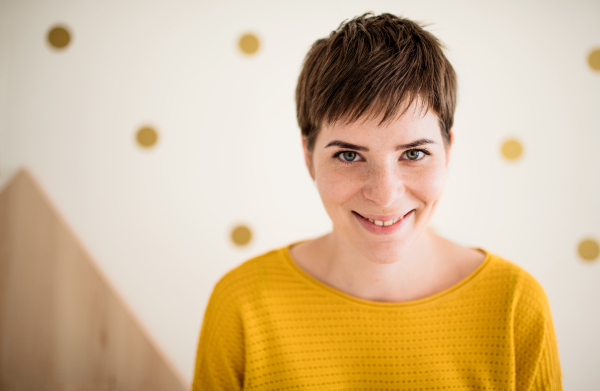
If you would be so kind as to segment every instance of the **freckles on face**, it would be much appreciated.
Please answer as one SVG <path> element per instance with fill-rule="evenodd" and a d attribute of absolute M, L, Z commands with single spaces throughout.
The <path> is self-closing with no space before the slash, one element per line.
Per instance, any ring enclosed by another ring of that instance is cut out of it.
<path fill-rule="evenodd" d="M 326 207 L 330 204 L 326 201 L 330 201 L 343 204 L 352 199 L 360 193 L 366 172 L 366 170 L 362 169 L 349 170 L 343 163 L 324 161 L 319 166 L 319 172 L 315 179 L 316 184 L 322 199 Z M 324 159 L 336 159 L 327 155 Z M 329 154 L 333 156 L 333 151 Z"/>
<path fill-rule="evenodd" d="M 421 201 L 426 206 L 431 206 L 441 198 L 445 184 L 446 174 L 446 170 L 442 163 L 441 159 L 431 159 L 429 163 L 418 170 L 414 170 L 407 174 L 405 180 L 403 181 L 407 191 L 413 194 L 415 198 Z"/>

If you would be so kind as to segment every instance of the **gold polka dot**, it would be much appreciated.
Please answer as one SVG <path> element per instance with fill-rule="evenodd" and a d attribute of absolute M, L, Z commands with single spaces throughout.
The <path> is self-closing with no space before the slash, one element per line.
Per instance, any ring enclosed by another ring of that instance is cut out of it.
<path fill-rule="evenodd" d="M 243 225 L 239 225 L 234 228 L 231 233 L 231 239 L 233 243 L 239 246 L 243 246 L 248 244 L 252 238 L 252 232 L 248 227 Z"/>
<path fill-rule="evenodd" d="M 596 71 L 600 71 L 600 48 L 595 48 L 597 49 L 592 50 L 589 55 L 588 58 L 588 63 L 591 68 Z"/>
<path fill-rule="evenodd" d="M 70 41 L 70 33 L 65 29 L 67 28 L 57 26 L 51 29 L 48 33 L 48 38 L 47 36 L 49 42 L 53 47 L 61 49 L 66 47 Z"/>
<path fill-rule="evenodd" d="M 502 154 L 506 159 L 511 160 L 515 160 L 519 158 L 522 154 L 523 148 L 520 142 L 514 139 L 507 139 L 503 144 L 501 150 Z"/>
<path fill-rule="evenodd" d="M 583 260 L 590 261 L 595 261 L 598 257 L 600 253 L 600 247 L 597 241 L 593 239 L 585 239 L 580 242 L 578 247 L 578 251 L 579 255 Z"/>
<path fill-rule="evenodd" d="M 239 41 L 239 47 L 242 52 L 250 55 L 255 53 L 258 51 L 260 44 L 259 40 L 254 34 L 248 33 L 242 36 Z"/>
<path fill-rule="evenodd" d="M 157 141 L 158 137 L 157 132 L 152 127 L 147 126 L 140 128 L 137 132 L 136 138 L 139 145 L 146 148 L 152 147 Z"/>

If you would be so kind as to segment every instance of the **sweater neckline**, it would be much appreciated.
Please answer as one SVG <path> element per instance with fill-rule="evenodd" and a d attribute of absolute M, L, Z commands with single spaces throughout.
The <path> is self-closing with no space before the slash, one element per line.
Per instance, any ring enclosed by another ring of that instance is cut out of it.
<path fill-rule="evenodd" d="M 288 266 L 300 277 L 320 290 L 352 302 L 365 306 L 386 309 L 412 307 L 428 304 L 443 298 L 464 287 L 470 283 L 487 268 L 493 258 L 493 254 L 479 247 L 472 247 L 472 249 L 480 251 L 485 254 L 485 258 L 478 267 L 467 276 L 457 283 L 435 294 L 419 299 L 402 302 L 381 302 L 359 298 L 338 290 L 320 281 L 309 274 L 297 265 L 291 256 L 290 252 L 290 248 L 295 245 L 304 242 L 304 240 L 289 244 L 280 249 Z"/>

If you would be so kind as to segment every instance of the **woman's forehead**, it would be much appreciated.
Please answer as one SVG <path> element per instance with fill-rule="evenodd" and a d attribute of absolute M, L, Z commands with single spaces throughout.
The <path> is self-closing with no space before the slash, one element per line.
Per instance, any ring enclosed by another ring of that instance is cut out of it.
<path fill-rule="evenodd" d="M 350 123 L 339 121 L 323 126 L 321 130 L 322 135 L 321 139 L 328 139 L 340 137 L 367 140 L 378 140 L 383 141 L 389 138 L 394 139 L 420 137 L 427 136 L 432 139 L 435 135 L 441 139 L 441 132 L 437 115 L 431 110 L 426 111 L 411 108 L 402 115 L 385 123 L 381 124 L 381 118 L 374 119 L 366 117 Z"/>

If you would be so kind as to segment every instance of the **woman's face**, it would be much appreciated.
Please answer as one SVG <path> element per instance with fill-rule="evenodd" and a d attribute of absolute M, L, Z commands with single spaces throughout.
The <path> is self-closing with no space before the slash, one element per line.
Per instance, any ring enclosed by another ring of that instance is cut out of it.
<path fill-rule="evenodd" d="M 444 188 L 449 152 L 444 145 L 437 117 L 430 109 L 425 116 L 414 104 L 403 116 L 391 123 L 378 128 L 378 120 L 358 121 L 350 125 L 336 124 L 322 127 L 317 137 L 313 152 L 309 153 L 304 142 L 306 163 L 316 184 L 325 208 L 333 223 L 333 237 L 344 242 L 375 263 L 392 263 L 401 259 L 424 230 L 432 216 Z"/>

